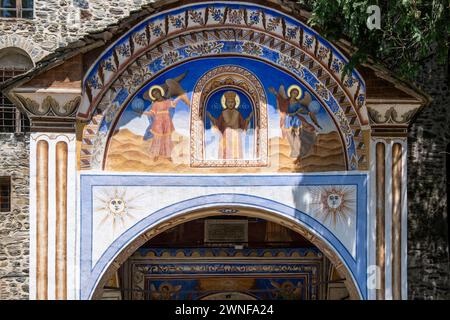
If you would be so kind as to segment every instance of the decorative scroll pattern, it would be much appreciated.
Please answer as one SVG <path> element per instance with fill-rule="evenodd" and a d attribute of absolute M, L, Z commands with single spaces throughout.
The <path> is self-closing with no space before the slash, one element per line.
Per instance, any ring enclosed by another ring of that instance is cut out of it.
<path fill-rule="evenodd" d="M 322 298 L 318 283 L 323 280 L 324 258 L 322 254 L 316 247 L 296 249 L 247 249 L 243 250 L 212 248 L 188 249 L 146 249 L 140 250 L 129 259 L 126 277 L 133 293 L 128 297 L 134 300 L 150 299 L 155 300 L 202 299 L 207 296 L 224 292 L 230 293 L 234 290 L 262 299 L 301 300 L 313 300 Z M 191 257 L 208 259 L 205 261 L 192 261 Z M 226 283 L 219 280 L 227 277 Z M 235 257 L 239 257 L 239 262 L 234 261 Z"/>

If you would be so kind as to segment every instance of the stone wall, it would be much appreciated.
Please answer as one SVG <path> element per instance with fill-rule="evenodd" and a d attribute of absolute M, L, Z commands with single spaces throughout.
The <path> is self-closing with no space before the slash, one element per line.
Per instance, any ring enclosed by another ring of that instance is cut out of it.
<path fill-rule="evenodd" d="M 0 19 L 0 30 L 2 30 L 2 35 L 0 35 L 0 49 L 13 46 L 21 48 L 30 54 L 31 58 L 36 62 L 54 50 L 76 40 L 87 33 L 98 31 L 128 15 L 130 11 L 139 9 L 143 4 L 155 2 L 155 0 L 42 0 L 35 0 L 35 18 L 31 20 L 23 19 Z"/>
<path fill-rule="evenodd" d="M 434 59 L 425 64 L 417 80 L 417 84 L 434 99 L 432 104 L 421 112 L 410 130 L 409 136 L 408 181 L 408 204 L 409 208 L 408 225 L 408 273 L 409 299 L 450 299 L 450 267 L 448 245 L 448 229 L 446 181 L 446 149 L 450 141 L 450 101 L 448 65 L 438 65 Z"/>
<path fill-rule="evenodd" d="M 8 134 L 0 133 L 0 176 L 11 176 L 12 184 L 11 188 L 12 194 L 11 212 L 0 212 L 0 300 L 5 299 L 28 299 L 29 291 L 29 178 L 29 134 Z"/>

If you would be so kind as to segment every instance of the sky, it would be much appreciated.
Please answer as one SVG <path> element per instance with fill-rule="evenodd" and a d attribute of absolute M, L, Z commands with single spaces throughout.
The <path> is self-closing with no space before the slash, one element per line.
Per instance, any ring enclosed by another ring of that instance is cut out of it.
<path fill-rule="evenodd" d="M 300 86 L 304 92 L 309 91 L 314 100 L 318 101 L 310 91 L 301 83 L 290 75 L 271 65 L 257 60 L 240 57 L 223 57 L 221 58 L 207 58 L 186 62 L 175 67 L 170 70 L 163 73 L 144 86 L 133 98 L 129 103 L 122 114 L 118 124 L 118 129 L 127 129 L 131 131 L 135 134 L 144 136 L 146 131 L 149 126 L 149 120 L 147 116 L 135 111 L 141 109 L 150 110 L 151 105 L 151 101 L 143 99 L 143 95 L 151 86 L 164 84 L 167 79 L 175 78 L 187 71 L 187 76 L 181 81 L 181 85 L 191 100 L 192 92 L 198 80 L 207 72 L 216 67 L 224 65 L 236 65 L 247 69 L 255 75 L 261 82 L 266 92 L 268 104 L 269 138 L 281 136 L 281 132 L 279 126 L 279 114 L 276 107 L 276 96 L 269 92 L 269 88 L 274 87 L 277 91 L 281 84 L 287 89 L 294 84 Z M 190 120 L 190 110 L 186 103 L 179 101 L 172 117 L 176 132 L 185 136 L 189 136 Z M 322 133 L 327 133 L 336 129 L 332 119 L 321 103 L 321 106 L 316 114 L 319 124 L 324 128 L 318 132 Z"/>

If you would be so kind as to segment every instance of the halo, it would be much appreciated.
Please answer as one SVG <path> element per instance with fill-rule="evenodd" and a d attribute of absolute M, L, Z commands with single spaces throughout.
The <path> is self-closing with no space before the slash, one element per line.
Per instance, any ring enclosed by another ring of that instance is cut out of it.
<path fill-rule="evenodd" d="M 297 97 L 296 96 L 296 100 L 299 100 L 303 93 L 303 90 L 297 85 L 291 85 L 288 90 L 287 93 L 289 98 L 290 96 L 291 98 L 291 93 L 294 89 L 298 90 L 299 93 Z"/>
<path fill-rule="evenodd" d="M 162 97 L 163 96 L 165 95 L 165 91 L 161 86 L 157 85 L 152 85 L 154 86 L 150 87 L 149 91 L 147 92 L 149 92 L 149 96 L 152 101 L 154 101 L 157 99 L 153 96 L 152 91 L 155 89 L 159 89 L 161 93 Z"/>
<path fill-rule="evenodd" d="M 236 103 L 235 109 L 238 109 L 240 105 L 240 99 L 239 94 L 236 93 L 235 101 Z M 226 109 L 227 108 L 225 104 L 226 101 L 225 94 L 223 94 L 221 100 L 221 104 L 223 109 Z"/>

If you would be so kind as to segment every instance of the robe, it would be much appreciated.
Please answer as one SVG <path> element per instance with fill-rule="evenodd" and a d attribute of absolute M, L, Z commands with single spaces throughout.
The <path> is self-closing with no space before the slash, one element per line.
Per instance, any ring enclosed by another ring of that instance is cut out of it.
<path fill-rule="evenodd" d="M 161 156 L 163 157 L 170 158 L 174 145 L 171 138 L 172 134 L 175 130 L 170 113 L 170 109 L 175 107 L 171 100 L 165 100 L 163 101 L 155 101 L 152 103 L 152 107 L 150 111 L 153 117 L 153 120 L 150 128 L 149 129 L 153 137 L 150 145 L 149 152 L 150 156 L 155 157 Z"/>
<path fill-rule="evenodd" d="M 217 125 L 218 129 L 221 133 L 220 141 L 219 146 L 219 159 L 242 159 L 243 157 L 242 136 L 245 129 L 246 131 L 246 122 L 239 111 L 235 109 L 230 110 L 224 109 L 221 114 L 217 120 Z"/>

